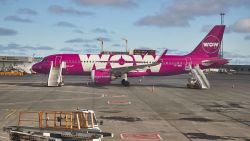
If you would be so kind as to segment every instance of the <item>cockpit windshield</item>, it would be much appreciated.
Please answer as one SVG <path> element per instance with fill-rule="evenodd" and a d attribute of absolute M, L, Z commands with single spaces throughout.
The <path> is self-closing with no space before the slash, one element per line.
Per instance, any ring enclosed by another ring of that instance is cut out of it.
<path fill-rule="evenodd" d="M 44 58 L 41 62 L 48 62 L 49 61 L 48 58 Z"/>

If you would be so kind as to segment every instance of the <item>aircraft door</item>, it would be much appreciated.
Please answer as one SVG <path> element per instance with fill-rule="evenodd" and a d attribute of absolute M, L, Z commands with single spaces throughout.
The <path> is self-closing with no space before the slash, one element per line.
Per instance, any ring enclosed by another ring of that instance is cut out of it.
<path fill-rule="evenodd" d="M 192 59 L 190 57 L 186 57 L 185 60 L 186 60 L 185 69 L 186 70 L 190 70 L 189 66 L 193 67 L 192 66 Z"/>
<path fill-rule="evenodd" d="M 61 63 L 62 57 L 63 56 L 56 56 L 54 65 L 55 67 L 59 67 Z"/>

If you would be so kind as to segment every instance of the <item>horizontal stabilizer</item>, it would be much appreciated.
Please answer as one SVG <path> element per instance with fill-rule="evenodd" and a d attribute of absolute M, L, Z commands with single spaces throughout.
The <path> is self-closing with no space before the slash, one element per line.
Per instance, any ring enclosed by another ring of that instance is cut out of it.
<path fill-rule="evenodd" d="M 206 66 L 210 66 L 210 65 L 218 63 L 216 64 L 225 64 L 229 62 L 229 59 L 217 58 L 214 59 L 210 58 L 208 59 L 210 60 L 204 60 L 202 61 L 202 65 Z"/>

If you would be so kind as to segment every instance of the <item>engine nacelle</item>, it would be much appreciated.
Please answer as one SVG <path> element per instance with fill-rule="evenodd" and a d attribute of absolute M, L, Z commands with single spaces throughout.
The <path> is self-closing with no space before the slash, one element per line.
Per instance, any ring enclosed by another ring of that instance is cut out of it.
<path fill-rule="evenodd" d="M 111 74 L 109 70 L 92 70 L 91 73 L 91 78 L 92 82 L 99 84 L 108 84 L 110 83 L 112 79 Z"/>

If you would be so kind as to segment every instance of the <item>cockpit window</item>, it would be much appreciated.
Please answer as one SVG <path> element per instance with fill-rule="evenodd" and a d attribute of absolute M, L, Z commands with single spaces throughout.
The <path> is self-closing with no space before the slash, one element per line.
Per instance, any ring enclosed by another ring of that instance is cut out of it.
<path fill-rule="evenodd" d="M 45 57 L 44 59 L 40 62 L 45 62 Z"/>
<path fill-rule="evenodd" d="M 45 58 L 41 61 L 43 62 L 47 62 L 47 58 Z"/>
<path fill-rule="evenodd" d="M 44 62 L 49 62 L 49 59 L 47 58 L 45 58 L 41 61 Z"/>

